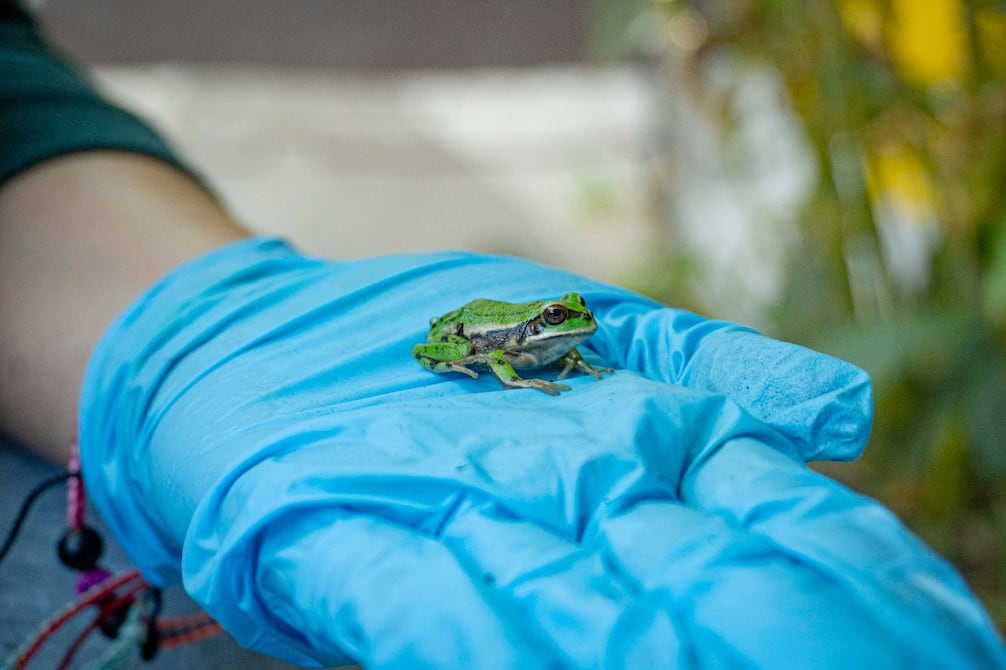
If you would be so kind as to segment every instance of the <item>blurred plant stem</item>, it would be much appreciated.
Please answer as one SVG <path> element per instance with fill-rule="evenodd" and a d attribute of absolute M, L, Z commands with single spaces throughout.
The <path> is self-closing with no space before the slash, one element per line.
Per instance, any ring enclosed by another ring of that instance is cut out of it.
<path fill-rule="evenodd" d="M 788 282 L 772 313 L 772 332 L 855 362 L 871 372 L 876 390 L 876 421 L 870 448 L 858 463 L 820 466 L 829 474 L 885 502 L 944 555 L 957 564 L 1000 623 L 1006 628 L 1006 47 L 1006 3 L 975 0 L 855 0 L 788 2 L 780 0 L 659 0 L 624 3 L 612 0 L 600 6 L 619 5 L 618 13 L 601 13 L 600 32 L 626 34 L 646 55 L 670 64 L 667 86 L 677 96 L 707 85 L 708 64 L 727 55 L 736 63 L 773 67 L 813 152 L 817 175 L 799 219 L 799 242 L 788 255 Z M 681 273 L 654 266 L 646 289 L 667 301 L 717 312 L 692 293 Z M 726 104 L 713 121 L 728 135 L 736 122 Z M 665 263 L 690 255 L 670 242 Z"/>

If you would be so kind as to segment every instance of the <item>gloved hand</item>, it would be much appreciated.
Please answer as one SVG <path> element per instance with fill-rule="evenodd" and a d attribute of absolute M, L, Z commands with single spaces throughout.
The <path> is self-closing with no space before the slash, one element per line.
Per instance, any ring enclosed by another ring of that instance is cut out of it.
<path fill-rule="evenodd" d="M 730 325 L 665 308 L 626 291 L 519 260 L 458 253 L 385 257 L 339 264 L 303 257 L 277 241 L 249 239 L 179 267 L 128 309 L 109 330 L 91 360 L 81 399 L 81 443 L 85 476 L 94 500 L 137 565 L 156 584 L 178 581 L 243 644 L 306 666 L 357 660 L 369 668 L 1006 667 L 1006 655 L 984 612 L 955 572 L 906 531 L 887 510 L 806 468 L 806 458 L 854 458 L 865 445 L 871 417 L 870 385 L 863 372 L 843 362 Z M 411 347 L 424 340 L 430 319 L 479 296 L 520 302 L 562 295 L 579 291 L 593 310 L 600 328 L 582 350 L 592 363 L 618 368 L 611 377 L 571 376 L 572 390 L 556 398 L 533 390 L 504 390 L 492 376 L 434 375 L 411 358 Z"/>

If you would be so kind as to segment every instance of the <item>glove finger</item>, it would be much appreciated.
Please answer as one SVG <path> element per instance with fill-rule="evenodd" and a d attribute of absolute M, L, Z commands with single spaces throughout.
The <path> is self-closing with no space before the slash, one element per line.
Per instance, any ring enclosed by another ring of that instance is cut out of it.
<path fill-rule="evenodd" d="M 799 667 L 924 667 L 931 651 L 920 649 L 913 639 L 893 639 L 885 616 L 890 612 L 876 609 L 876 603 L 776 546 L 770 539 L 734 526 L 721 517 L 670 502 L 642 501 L 601 521 L 596 539 L 607 562 L 641 592 L 658 595 L 677 609 L 680 619 L 689 623 L 690 654 L 704 666 L 719 662 L 748 667 L 774 667 L 781 658 L 799 659 Z"/>
<path fill-rule="evenodd" d="M 927 640 L 926 650 L 931 659 L 945 659 L 945 667 L 991 667 L 1006 664 L 1001 643 L 983 610 L 955 570 L 918 540 L 884 507 L 809 469 L 755 439 L 740 437 L 710 449 L 695 460 L 702 465 L 688 470 L 682 480 L 680 491 L 683 503 L 722 518 L 732 526 L 767 539 L 796 565 L 806 566 L 859 600 L 889 637 L 910 646 L 920 630 L 941 630 L 943 634 Z"/>
<path fill-rule="evenodd" d="M 678 382 L 690 387 L 727 395 L 737 404 L 787 437 L 798 449 L 803 460 L 853 460 L 864 450 L 870 434 L 873 414 L 872 386 L 868 375 L 861 369 L 847 362 L 789 343 L 771 339 L 755 333 L 722 329 L 705 337 L 682 371 Z"/>

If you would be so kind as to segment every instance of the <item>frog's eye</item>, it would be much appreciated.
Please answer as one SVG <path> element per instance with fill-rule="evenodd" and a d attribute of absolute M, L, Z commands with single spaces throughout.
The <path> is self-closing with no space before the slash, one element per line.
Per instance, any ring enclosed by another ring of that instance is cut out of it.
<path fill-rule="evenodd" d="M 562 304 L 551 304 L 546 307 L 542 313 L 543 318 L 548 325 L 558 325 L 564 322 L 568 316 L 568 310 Z"/>

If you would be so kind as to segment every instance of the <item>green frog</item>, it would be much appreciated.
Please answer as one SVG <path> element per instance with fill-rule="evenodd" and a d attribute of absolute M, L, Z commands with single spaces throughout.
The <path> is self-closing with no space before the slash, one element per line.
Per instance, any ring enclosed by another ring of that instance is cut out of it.
<path fill-rule="evenodd" d="M 505 387 L 534 388 L 552 395 L 571 389 L 568 385 L 541 379 L 524 379 L 515 370 L 535 369 L 551 365 L 561 366 L 560 381 L 575 368 L 600 380 L 602 373 L 613 373 L 611 368 L 594 368 L 583 359 L 575 347 L 596 332 L 597 324 L 581 295 L 571 292 L 558 299 L 523 303 L 512 303 L 483 299 L 478 299 L 432 320 L 426 342 L 415 345 L 411 353 L 423 366 L 436 373 L 459 372 L 476 379 L 479 375 L 473 368 L 490 370 Z"/>

